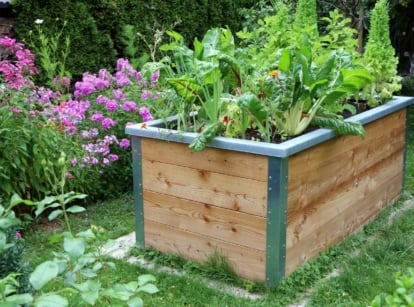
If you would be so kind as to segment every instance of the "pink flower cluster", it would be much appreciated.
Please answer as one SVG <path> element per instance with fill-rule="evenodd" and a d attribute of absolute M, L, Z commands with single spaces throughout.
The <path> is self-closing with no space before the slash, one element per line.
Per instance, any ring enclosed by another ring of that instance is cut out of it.
<path fill-rule="evenodd" d="M 118 59 L 115 74 L 109 73 L 106 69 L 102 69 L 96 74 L 84 73 L 81 81 L 75 83 L 73 99 L 60 104 L 55 110 L 67 131 L 72 134 L 79 130 L 85 143 L 83 147 L 86 154 L 82 161 L 76 163 L 81 166 L 90 165 L 101 165 L 105 166 L 119 159 L 116 154 L 111 153 L 111 146 L 117 146 L 121 149 L 127 149 L 130 145 L 127 139 L 118 140 L 124 133 L 124 129 L 127 124 L 153 120 L 150 110 L 146 105 L 138 107 L 136 101 L 150 102 L 151 99 L 162 99 L 160 94 L 156 91 L 159 72 L 154 73 L 148 81 L 143 80 L 142 73 L 134 69 L 126 59 Z"/>
<path fill-rule="evenodd" d="M 20 90 L 25 86 L 33 87 L 33 83 L 26 76 L 34 75 L 38 73 L 34 63 L 34 54 L 29 50 L 24 48 L 24 44 L 16 42 L 16 40 L 8 37 L 2 37 L 0 40 L 0 71 L 4 76 L 4 80 L 10 89 Z"/>
<path fill-rule="evenodd" d="M 71 161 L 72 167 L 85 167 L 89 165 L 106 166 L 120 158 L 116 152 L 130 148 L 130 140 L 123 138 L 125 126 L 129 124 L 148 121 L 154 119 L 148 106 L 155 100 L 162 101 L 163 97 L 157 90 L 157 84 L 159 77 L 159 72 L 154 73 L 148 80 L 144 80 L 142 73 L 134 69 L 126 59 L 117 60 L 116 72 L 112 74 L 105 69 L 101 69 L 97 74 L 84 73 L 81 81 L 75 83 L 73 95 L 70 100 L 60 92 L 43 87 L 37 87 L 30 81 L 30 76 L 36 74 L 37 70 L 34 63 L 34 55 L 20 43 L 13 39 L 4 36 L 0 41 L 0 72 L 8 89 L 14 91 L 22 91 L 22 97 L 28 104 L 28 119 L 43 118 L 49 127 L 53 127 L 79 141 L 84 153 L 83 157 L 73 157 Z M 53 79 L 60 89 L 69 88 L 70 80 L 66 77 Z M 11 104 L 9 109 L 17 116 L 21 116 L 22 109 Z M 68 172 L 68 178 L 73 178 L 72 173 Z M 139 106 L 137 102 L 144 103 Z"/>

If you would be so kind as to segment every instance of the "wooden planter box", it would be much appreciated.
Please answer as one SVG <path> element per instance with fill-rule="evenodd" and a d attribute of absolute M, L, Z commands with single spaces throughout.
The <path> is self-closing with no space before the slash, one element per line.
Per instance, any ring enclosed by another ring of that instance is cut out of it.
<path fill-rule="evenodd" d="M 362 122 L 366 129 L 366 138 L 351 136 L 336 136 L 330 129 L 320 129 L 280 144 L 273 144 L 221 137 L 217 137 L 206 150 L 193 154 L 188 147 L 195 134 L 162 129 L 162 121 L 153 121 L 143 128 L 139 125 L 128 126 L 125 131 L 132 136 L 134 185 L 134 199 L 136 211 L 136 240 L 139 247 L 151 246 L 163 252 L 171 252 L 196 261 L 206 260 L 216 249 L 224 255 L 242 278 L 264 281 L 270 286 L 276 284 L 295 270 L 299 265 L 315 256 L 365 224 L 387 205 L 394 202 L 402 193 L 407 111 L 414 98 L 396 97 L 389 103 L 348 119 Z"/>

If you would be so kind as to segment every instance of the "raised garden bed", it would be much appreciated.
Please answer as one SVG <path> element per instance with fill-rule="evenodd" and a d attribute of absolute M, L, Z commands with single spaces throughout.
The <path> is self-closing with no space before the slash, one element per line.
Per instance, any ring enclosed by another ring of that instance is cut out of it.
<path fill-rule="evenodd" d="M 395 97 L 391 102 L 347 119 L 364 123 L 366 131 L 365 139 L 355 136 L 336 136 L 330 129 L 319 129 L 279 144 L 273 144 L 221 137 L 216 137 L 206 150 L 196 153 L 190 152 L 188 145 L 197 134 L 174 131 L 162 128 L 162 121 L 149 122 L 144 129 L 141 125 L 128 126 L 125 131 L 132 136 L 134 183 L 134 199 L 136 211 L 136 240 L 139 247 L 151 246 L 161 251 L 175 253 L 192 260 L 203 261 L 217 250 L 224 255 L 242 278 L 264 281 L 270 286 L 276 284 L 302 264 L 364 225 L 386 206 L 394 202 L 402 194 L 403 182 L 407 109 L 414 99 L 409 97 Z"/>

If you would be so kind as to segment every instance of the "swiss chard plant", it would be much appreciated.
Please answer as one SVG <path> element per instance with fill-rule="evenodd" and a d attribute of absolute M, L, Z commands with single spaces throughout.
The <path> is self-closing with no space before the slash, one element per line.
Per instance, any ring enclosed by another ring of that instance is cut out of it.
<path fill-rule="evenodd" d="M 286 137 L 296 136 L 302 133 L 311 123 L 317 125 L 333 129 L 340 134 L 363 135 L 364 129 L 360 123 L 344 121 L 342 117 L 337 114 L 346 109 L 355 112 L 352 106 L 346 103 L 346 98 L 356 94 L 365 86 L 374 80 L 364 68 L 353 68 L 351 55 L 340 49 L 331 51 L 326 50 L 325 59 L 319 66 L 314 60 L 311 45 L 305 43 L 299 47 L 284 48 L 281 52 L 275 73 L 269 75 L 263 86 L 264 99 L 269 107 L 272 123 L 276 126 L 279 133 Z"/>

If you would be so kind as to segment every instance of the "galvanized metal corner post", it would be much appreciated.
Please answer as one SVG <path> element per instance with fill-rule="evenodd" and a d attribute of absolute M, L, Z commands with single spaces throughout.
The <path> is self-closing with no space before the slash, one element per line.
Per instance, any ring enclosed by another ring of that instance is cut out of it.
<path fill-rule="evenodd" d="M 268 187 L 267 210 L 266 250 L 266 286 L 270 287 L 275 286 L 285 277 L 286 251 L 286 238 L 287 216 L 287 199 L 288 177 L 288 158 L 270 157 L 268 159 Z"/>
<path fill-rule="evenodd" d="M 141 142 L 141 137 L 132 136 L 132 151 L 133 173 L 133 194 L 134 200 L 133 200 L 135 211 L 135 227 L 136 243 L 137 247 L 142 248 L 146 247 L 145 246 L 144 221 L 143 202 L 143 197 L 142 174 L 142 165 Z"/>

